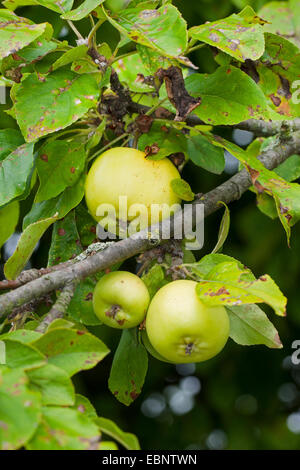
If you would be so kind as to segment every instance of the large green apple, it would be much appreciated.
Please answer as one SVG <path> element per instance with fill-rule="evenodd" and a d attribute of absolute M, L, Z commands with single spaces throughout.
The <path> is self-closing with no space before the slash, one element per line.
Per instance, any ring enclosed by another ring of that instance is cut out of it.
<path fill-rule="evenodd" d="M 148 337 L 154 349 L 164 358 L 172 362 L 178 363 L 201 362 L 213 357 L 221 351 L 228 340 L 229 332 L 229 319 L 224 306 L 207 307 L 197 296 L 196 291 L 197 282 L 190 280 L 177 280 L 166 285 L 157 292 L 150 303 L 146 319 L 146 329 Z"/>
<path fill-rule="evenodd" d="M 97 216 L 97 209 L 101 206 L 108 204 L 114 208 L 117 216 L 126 223 L 137 217 L 128 211 L 125 215 L 121 214 L 119 208 L 120 197 L 127 197 L 127 208 L 143 206 L 146 212 L 146 226 L 151 222 L 154 224 L 160 221 L 164 216 L 161 210 L 154 214 L 152 205 L 156 204 L 160 208 L 166 206 L 170 207 L 174 204 L 180 204 L 181 200 L 173 191 L 171 185 L 171 180 L 181 178 L 177 169 L 169 159 L 165 158 L 158 161 L 148 160 L 144 152 L 132 148 L 124 147 L 115 147 L 105 152 L 97 158 L 91 167 L 87 176 L 85 187 L 85 196 L 87 205 L 91 214 L 97 221 L 101 221 L 102 217 Z"/>
<path fill-rule="evenodd" d="M 104 275 L 98 282 L 94 290 L 93 299 L 93 305 L 95 313 L 100 320 L 105 324 L 111 327 L 120 329 L 131 328 L 136 326 L 142 322 L 146 314 L 150 299 L 149 293 L 147 288 L 143 281 L 136 275 L 125 271 L 116 271 Z"/>

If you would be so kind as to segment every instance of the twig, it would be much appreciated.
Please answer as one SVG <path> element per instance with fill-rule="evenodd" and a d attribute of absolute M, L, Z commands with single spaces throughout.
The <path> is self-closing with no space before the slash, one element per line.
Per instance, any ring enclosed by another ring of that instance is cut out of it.
<path fill-rule="evenodd" d="M 59 318 L 63 318 L 64 315 L 73 296 L 76 288 L 77 282 L 73 282 L 66 284 L 59 296 L 57 300 L 49 312 L 43 320 L 36 329 L 37 333 L 38 332 L 44 333 L 50 324 L 55 320 Z"/>
<path fill-rule="evenodd" d="M 83 260 L 59 270 L 52 272 L 30 282 L 12 291 L 0 296 L 0 318 L 9 313 L 14 308 L 29 302 L 36 297 L 40 297 L 50 292 L 61 288 L 74 280 L 81 280 L 96 273 L 154 247 L 153 240 L 149 234 L 149 229 L 135 234 L 128 238 L 115 243 L 109 246 L 102 251 L 90 256 Z M 206 217 L 220 208 L 220 200 L 227 204 L 240 198 L 245 191 L 253 184 L 248 171 L 244 169 L 216 188 L 204 195 L 188 206 L 189 214 L 195 221 L 196 205 L 200 203 L 204 205 L 204 213 Z M 300 152 L 300 131 L 291 135 L 288 141 L 275 145 L 261 154 L 259 158 L 268 169 L 273 169 L 292 155 Z M 171 220 L 173 228 L 177 228 L 182 222 L 180 210 Z M 170 224 L 170 219 L 165 219 L 155 228 L 159 232 Z M 163 240 L 156 240 L 157 244 L 163 243 Z"/>

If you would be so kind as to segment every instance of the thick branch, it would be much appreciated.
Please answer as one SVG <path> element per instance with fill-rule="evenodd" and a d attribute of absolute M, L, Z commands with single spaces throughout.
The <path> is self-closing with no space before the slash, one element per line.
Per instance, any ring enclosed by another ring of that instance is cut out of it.
<path fill-rule="evenodd" d="M 11 292 L 5 294 L 0 297 L 0 318 L 9 313 L 14 308 L 29 302 L 33 299 L 44 295 L 54 290 L 61 288 L 65 285 L 74 281 L 79 281 L 88 276 L 92 275 L 109 267 L 114 264 L 121 262 L 144 251 L 153 247 L 153 240 L 145 237 L 149 234 L 149 230 L 134 234 L 133 236 L 110 245 L 105 249 L 85 259 L 60 270 L 47 274 L 24 285 Z M 190 205 L 191 217 L 195 212 L 195 206 L 200 203 L 204 205 L 205 216 L 209 215 L 220 208 L 219 200 L 228 204 L 229 203 L 240 198 L 242 195 L 252 184 L 250 176 L 247 170 L 243 169 L 224 183 L 203 196 Z M 276 167 L 294 153 L 300 153 L 300 132 L 295 133 L 286 141 L 277 145 L 261 154 L 259 158 L 268 169 L 272 169 Z M 174 227 L 178 223 L 182 223 L 180 213 L 177 212 L 173 220 Z M 160 230 L 169 225 L 169 220 L 164 220 L 156 230 Z M 150 232 L 154 233 L 153 227 Z"/>

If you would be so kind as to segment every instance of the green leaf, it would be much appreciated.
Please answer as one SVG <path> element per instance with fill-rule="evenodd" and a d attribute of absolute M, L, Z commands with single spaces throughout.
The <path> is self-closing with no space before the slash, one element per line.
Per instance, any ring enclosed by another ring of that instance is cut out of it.
<path fill-rule="evenodd" d="M 158 264 L 156 264 L 150 268 L 146 274 L 143 274 L 142 279 L 146 285 L 150 295 L 151 300 L 153 297 L 160 288 L 164 286 L 167 282 L 163 268 Z"/>
<path fill-rule="evenodd" d="M 82 250 L 80 245 L 80 241 L 79 236 L 76 225 L 74 210 L 65 217 L 62 220 L 55 222 L 52 233 L 52 239 L 49 252 L 48 259 L 48 266 L 51 266 L 72 259 L 78 255 Z"/>
<path fill-rule="evenodd" d="M 252 8 L 248 6 L 243 11 L 238 14 L 233 14 L 226 18 L 212 22 L 207 22 L 199 26 L 192 27 L 189 31 L 190 37 L 208 44 L 217 48 L 228 54 L 238 60 L 243 62 L 248 59 L 254 60 L 258 60 L 264 52 L 264 31 L 260 23 L 263 23 L 256 15 Z"/>
<path fill-rule="evenodd" d="M 16 9 L 18 7 L 30 5 L 38 5 L 43 6 L 49 9 L 59 13 L 70 10 L 71 9 L 73 4 L 73 0 L 60 0 L 58 3 L 57 0 L 5 0 L 3 3 L 6 7 L 12 10 Z"/>
<path fill-rule="evenodd" d="M 91 108 L 96 106 L 99 89 L 95 77 L 91 74 L 79 75 L 70 71 L 64 70 L 58 70 L 46 76 L 40 76 L 35 73 L 29 75 L 20 83 L 16 91 L 14 109 L 17 121 L 24 137 L 27 142 L 32 142 L 39 138 L 48 134 L 64 128 L 75 122 Z M 31 106 L 34 101 L 35 106 Z"/>
<path fill-rule="evenodd" d="M 299 48 L 287 40 L 274 34 L 265 33 L 266 45 L 266 49 L 258 64 L 256 66 L 256 70 L 259 76 L 258 85 L 269 100 L 269 105 L 276 113 L 275 118 L 278 119 L 297 117 L 300 115 L 300 105 L 297 99 L 295 99 L 293 90 L 295 81 L 299 80 L 300 58 L 300 53 Z"/>
<path fill-rule="evenodd" d="M 216 253 L 221 250 L 227 238 L 229 232 L 230 222 L 230 212 L 226 204 L 219 200 L 219 204 L 223 204 L 225 208 L 225 209 L 221 222 L 219 231 L 218 240 L 216 245 L 212 251 L 212 253 Z"/>
<path fill-rule="evenodd" d="M 76 221 L 77 229 L 79 233 L 81 242 L 84 248 L 88 246 L 96 241 L 97 241 L 96 236 L 96 222 L 91 216 L 85 207 L 83 202 L 76 207 L 75 212 L 75 217 Z"/>
<path fill-rule="evenodd" d="M 13 202 L 8 205 L 0 209 L 0 225 L 1 229 L 0 234 L 0 249 L 6 241 L 14 232 L 18 222 L 19 218 L 19 202 Z"/>
<path fill-rule="evenodd" d="M 185 81 L 187 90 L 192 96 L 201 97 L 201 104 L 194 111 L 204 122 L 214 125 L 232 125 L 248 119 L 261 119 L 265 120 L 269 119 L 270 115 L 268 102 L 264 94 L 253 80 L 247 74 L 232 65 L 219 67 L 213 74 L 193 74 L 187 77 Z"/>
<path fill-rule="evenodd" d="M 264 26 L 264 31 L 282 36 L 291 41 L 299 47 L 300 45 L 300 36 L 299 21 L 300 9 L 298 0 L 291 0 L 288 2 L 276 1 L 272 1 L 263 6 L 257 14 L 270 23 Z"/>
<path fill-rule="evenodd" d="M 52 64 L 51 69 L 53 71 L 57 70 L 57 69 L 82 58 L 83 57 L 85 57 L 88 49 L 88 47 L 84 44 L 73 48 L 62 54 L 62 56 L 60 57 Z"/>
<path fill-rule="evenodd" d="M 187 152 L 187 140 L 180 130 L 178 130 L 171 126 L 167 125 L 162 125 L 157 123 L 153 123 L 149 132 L 141 135 L 138 141 L 138 145 L 139 149 L 146 152 L 146 154 L 149 154 L 148 158 L 152 160 L 160 160 L 174 153 L 180 152 L 185 153 Z M 153 151 L 151 148 L 153 145 Z"/>
<path fill-rule="evenodd" d="M 237 260 L 221 262 L 214 266 L 204 277 L 201 271 L 202 266 L 200 262 L 200 273 L 197 268 L 197 263 L 190 265 L 193 272 L 199 276 L 199 281 L 196 288 L 197 296 L 206 304 L 212 306 L 216 305 L 231 306 L 235 306 L 245 304 L 262 303 L 266 303 L 272 307 L 277 315 L 283 316 L 286 312 L 286 299 L 270 276 L 264 275 L 256 280 L 250 270 L 242 266 Z"/>
<path fill-rule="evenodd" d="M 23 195 L 27 188 L 30 182 L 34 165 L 33 144 L 23 144 L 13 151 L 7 156 L 3 158 L 0 157 L 0 206 L 5 205 L 11 201 Z"/>
<path fill-rule="evenodd" d="M 189 184 L 184 180 L 180 178 L 176 178 L 171 181 L 171 185 L 172 189 L 176 195 L 180 197 L 180 199 L 184 200 L 185 201 L 193 201 L 195 197 L 195 195 L 191 189 Z"/>
<path fill-rule="evenodd" d="M 128 406 L 137 398 L 141 391 L 147 371 L 148 365 L 148 356 L 146 350 L 143 345 L 138 343 L 136 329 L 132 329 L 128 330 L 123 330 L 120 342 L 114 357 L 108 384 L 110 390 L 117 399 L 122 403 Z"/>
<path fill-rule="evenodd" d="M 50 330 L 40 338 L 32 344 L 44 354 L 48 357 L 48 362 L 62 368 L 71 376 L 81 370 L 89 369 L 93 367 L 105 357 L 109 352 L 109 350 L 102 341 L 86 331 L 63 328 L 57 328 L 54 330 Z"/>
<path fill-rule="evenodd" d="M 42 334 L 38 332 L 30 330 L 24 329 L 17 329 L 4 334 L 0 336 L 0 340 L 8 339 L 20 342 L 25 344 L 30 343 L 35 340 L 39 338 Z"/>
<path fill-rule="evenodd" d="M 23 230 L 25 230 L 28 226 L 32 224 L 52 217 L 57 214 L 57 219 L 63 218 L 75 207 L 80 203 L 83 197 L 84 193 L 84 180 L 80 179 L 74 186 L 68 188 L 61 194 L 55 198 L 45 201 L 38 203 L 33 204 L 31 210 L 25 217 L 23 221 Z"/>
<path fill-rule="evenodd" d="M 62 18 L 74 21 L 77 21 L 82 19 L 88 15 L 91 12 L 102 4 L 105 0 L 84 0 L 79 7 L 62 15 Z"/>
<path fill-rule="evenodd" d="M 20 448 L 31 438 L 38 426 L 40 417 L 40 395 L 28 389 L 28 379 L 21 369 L 11 369 L 1 366 L 0 371 L 0 450 L 11 450 Z"/>
<path fill-rule="evenodd" d="M 44 364 L 47 358 L 42 354 L 34 347 L 29 344 L 22 343 L 22 342 L 9 339 L 4 339 L 6 348 L 6 366 L 13 368 L 18 368 L 26 370 L 38 367 Z"/>
<path fill-rule="evenodd" d="M 236 306 L 226 307 L 227 312 L 230 320 L 230 337 L 237 343 L 243 345 L 252 345 L 263 344 L 270 348 L 283 348 L 277 331 L 264 312 L 256 305 L 246 304 L 241 306 Z"/>
<path fill-rule="evenodd" d="M 16 279 L 23 269 L 27 263 L 31 256 L 34 250 L 37 243 L 43 235 L 48 228 L 57 220 L 59 214 L 54 214 L 54 216 L 34 223 L 26 227 L 19 239 L 17 246 L 14 253 L 8 260 L 5 265 L 4 269 L 5 275 L 7 279 Z"/>
<path fill-rule="evenodd" d="M 75 402 L 72 408 L 79 411 L 87 417 L 92 419 L 97 418 L 97 413 L 95 409 L 88 399 L 88 398 L 79 394 L 75 394 Z"/>
<path fill-rule="evenodd" d="M 0 130 L 0 161 L 2 161 L 8 156 L 15 150 L 24 143 L 24 140 L 21 134 L 18 130 L 12 129 L 3 129 L 5 130 Z"/>
<path fill-rule="evenodd" d="M 190 136 L 187 143 L 188 145 L 188 156 L 196 165 L 201 167 L 212 173 L 219 174 L 223 172 L 225 165 L 224 151 L 211 144 L 205 137 L 205 135 L 197 134 L 199 135 Z"/>
<path fill-rule="evenodd" d="M 145 75 L 154 75 L 160 67 L 165 69 L 173 65 L 177 65 L 177 61 L 166 57 L 160 53 L 148 47 L 137 44 L 137 50 L 142 62 L 144 69 L 145 67 L 145 72 L 139 72 Z"/>
<path fill-rule="evenodd" d="M 18 51 L 32 42 L 43 34 L 48 30 L 48 40 L 51 33 L 52 28 L 48 23 L 34 24 L 29 20 L 19 17 L 9 10 L 0 9 L 0 56 L 1 58 L 9 56 L 10 54 Z"/>
<path fill-rule="evenodd" d="M 79 178 L 84 169 L 86 154 L 84 147 L 84 143 L 75 139 L 73 140 L 56 140 L 47 142 L 40 150 L 38 156 L 36 164 L 40 182 L 40 186 L 34 202 L 41 202 L 55 197 L 63 191 L 67 187 L 72 186 Z"/>
<path fill-rule="evenodd" d="M 170 57 L 177 57 L 182 55 L 185 51 L 187 47 L 187 34 L 186 23 L 179 12 L 176 7 L 168 3 L 156 10 L 144 9 L 144 6 L 124 10 L 120 12 L 116 19 L 107 16 L 108 20 L 123 34 L 127 35 L 130 39 L 140 44 L 144 45 Z"/>
<path fill-rule="evenodd" d="M 47 364 L 43 366 L 30 371 L 27 374 L 30 380 L 33 389 L 39 391 L 41 394 L 43 405 L 70 406 L 74 405 L 75 394 L 73 385 L 67 373 L 62 369 L 51 364 Z"/>
<path fill-rule="evenodd" d="M 148 73 L 148 70 L 144 66 L 140 56 L 138 52 L 127 57 L 120 59 L 115 62 L 114 67 L 118 74 L 119 78 L 122 83 L 126 83 L 130 90 L 138 93 L 143 92 L 149 92 L 154 91 L 154 87 L 146 84 L 139 80 L 139 75 L 144 75 L 145 77 Z"/>
<path fill-rule="evenodd" d="M 87 450 L 95 449 L 95 445 L 100 437 L 100 433 L 96 424 L 79 411 L 72 409 L 52 406 L 54 407 L 42 407 L 42 420 L 40 425 L 32 440 L 25 446 L 29 450 Z"/>
<path fill-rule="evenodd" d="M 85 325 L 98 325 L 102 323 L 95 314 L 93 307 L 93 294 L 96 283 L 96 279 L 89 277 L 79 283 L 68 307 L 68 314 L 70 318 L 76 321 Z"/>
<path fill-rule="evenodd" d="M 112 421 L 106 418 L 98 417 L 95 421 L 99 427 L 102 432 L 111 437 L 121 444 L 124 447 L 128 450 L 140 450 L 140 446 L 137 437 L 133 434 L 124 432 Z"/>
<path fill-rule="evenodd" d="M 245 151 L 236 145 L 226 140 L 219 136 L 213 136 L 206 133 L 206 137 L 213 143 L 226 149 L 238 159 L 246 167 L 250 174 L 255 190 L 261 193 L 265 193 L 271 195 L 275 200 L 278 215 L 287 235 L 288 243 L 290 238 L 291 227 L 300 219 L 300 185 L 293 183 L 289 183 L 279 176 L 273 171 L 266 169 L 262 162 L 255 157 L 255 154 Z"/>

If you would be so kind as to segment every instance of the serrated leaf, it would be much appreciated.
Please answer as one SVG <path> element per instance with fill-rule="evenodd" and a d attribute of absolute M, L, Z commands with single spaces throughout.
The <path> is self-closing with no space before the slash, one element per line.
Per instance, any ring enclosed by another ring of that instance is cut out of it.
<path fill-rule="evenodd" d="M 31 437 L 37 429 L 40 417 L 40 395 L 28 389 L 28 378 L 21 369 L 10 369 L 1 365 L 0 370 L 0 450 L 10 450 L 17 449 L 23 446 Z"/>
<path fill-rule="evenodd" d="M 178 197 L 184 201 L 193 201 L 195 197 L 195 195 L 191 189 L 189 184 L 184 180 L 180 178 L 176 178 L 171 181 L 171 186 L 173 191 Z"/>
<path fill-rule="evenodd" d="M 82 19 L 88 15 L 91 12 L 102 4 L 105 0 L 86 0 L 82 2 L 80 6 L 75 9 L 63 14 L 61 18 L 71 20 L 73 21 L 77 21 Z"/>
<path fill-rule="evenodd" d="M 76 182 L 83 171 L 85 163 L 86 155 L 83 142 L 75 140 L 56 140 L 48 142 L 40 149 L 38 156 L 36 165 L 40 181 L 40 185 L 34 202 L 41 202 L 55 197 L 61 193 L 66 187 L 72 186 Z"/>
<path fill-rule="evenodd" d="M 138 43 L 152 48 L 170 57 L 174 57 L 181 56 L 185 51 L 187 47 L 187 34 L 186 23 L 179 12 L 176 7 L 168 3 L 156 10 L 144 9 L 144 6 L 124 10 L 119 13 L 116 19 L 109 16 L 107 17 L 114 27 L 134 41 Z"/>
<path fill-rule="evenodd" d="M 9 56 L 10 54 L 18 51 L 32 42 L 41 35 L 45 33 L 46 29 L 52 28 L 48 23 L 34 24 L 28 20 L 17 16 L 11 11 L 3 9 L 0 9 L 0 56 L 1 58 Z"/>
<path fill-rule="evenodd" d="M 18 123 L 24 137 L 27 142 L 32 142 L 43 136 L 64 128 L 75 122 L 92 107 L 96 106 L 99 90 L 97 82 L 93 74 L 80 75 L 66 70 L 58 70 L 46 76 L 40 76 L 35 73 L 29 75 L 17 87 L 13 109 Z M 31 106 L 34 101 L 35 106 Z"/>
<path fill-rule="evenodd" d="M 131 329 L 129 330 L 123 330 L 119 345 L 115 353 L 108 383 L 110 390 L 117 399 L 122 403 L 128 406 L 139 396 L 146 376 L 148 365 L 148 356 L 146 350 L 143 345 L 138 343 L 136 329 Z"/>
<path fill-rule="evenodd" d="M 33 390 L 37 390 L 41 395 L 43 405 L 70 406 L 74 405 L 75 394 L 73 385 L 67 373 L 62 369 L 51 364 L 45 364 L 45 365 L 30 371 L 27 374 L 30 380 L 31 384 Z"/>
<path fill-rule="evenodd" d="M 83 330 L 76 330 L 64 328 L 56 328 L 55 330 L 51 330 L 46 333 L 36 341 L 32 343 L 35 347 L 48 357 L 48 362 L 62 368 L 71 376 L 80 371 L 92 368 L 108 354 L 109 350 L 102 341 L 91 334 Z"/>
<path fill-rule="evenodd" d="M 220 174 L 223 172 L 225 165 L 224 151 L 221 149 L 213 145 L 206 139 L 204 135 L 199 134 L 199 135 L 190 136 L 187 142 L 188 148 L 188 156 L 196 165 L 201 167 L 211 172 L 216 174 Z"/>
<path fill-rule="evenodd" d="M 79 411 L 69 408 L 51 406 L 42 408 L 42 419 L 39 427 L 32 440 L 25 446 L 29 450 L 84 450 L 95 449 L 95 445 L 100 438 L 100 433 L 96 424 L 90 419 Z"/>
<path fill-rule="evenodd" d="M 257 20 L 258 18 L 255 13 L 250 7 L 246 7 L 243 11 L 238 14 L 233 14 L 226 18 L 212 22 L 207 22 L 199 26 L 192 27 L 189 31 L 190 37 L 208 44 L 221 50 L 238 60 L 243 62 L 248 59 L 254 60 L 258 60 L 264 52 L 264 37 L 262 25 Z"/>
<path fill-rule="evenodd" d="M 140 450 L 140 446 L 137 437 L 133 434 L 124 432 L 112 421 L 105 418 L 99 417 L 94 420 L 99 427 L 102 432 L 109 436 L 113 438 L 128 450 Z"/>
<path fill-rule="evenodd" d="M 7 156 L 3 158 L 0 157 L 0 206 L 5 205 L 11 201 L 23 195 L 27 188 L 30 182 L 33 170 L 34 164 L 33 144 L 23 144 L 14 150 Z"/>
<path fill-rule="evenodd" d="M 241 306 L 231 306 L 226 308 L 230 321 L 230 337 L 237 343 L 243 345 L 252 345 L 263 344 L 270 348 L 283 348 L 277 331 L 264 312 L 256 305 L 246 304 Z"/>
<path fill-rule="evenodd" d="M 23 269 L 30 258 L 34 250 L 37 243 L 43 235 L 48 228 L 57 220 L 57 214 L 52 217 L 34 223 L 26 227 L 19 239 L 17 246 L 14 253 L 8 260 L 5 265 L 4 269 L 5 275 L 7 279 L 16 279 Z"/>

